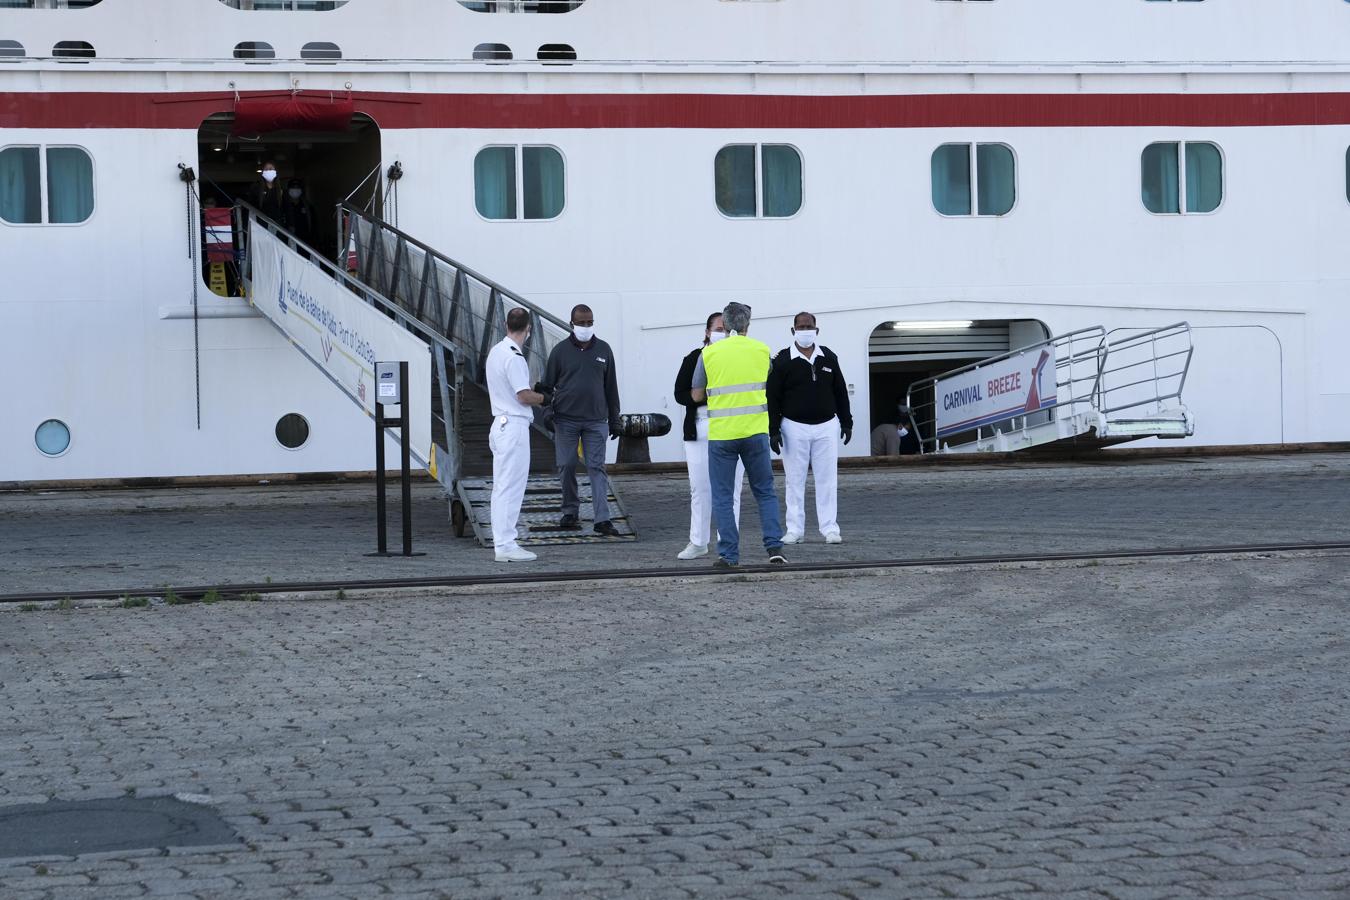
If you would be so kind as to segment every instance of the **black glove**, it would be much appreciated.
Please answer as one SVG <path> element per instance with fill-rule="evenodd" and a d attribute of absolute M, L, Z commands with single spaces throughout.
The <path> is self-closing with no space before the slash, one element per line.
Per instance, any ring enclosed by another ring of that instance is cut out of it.
<path fill-rule="evenodd" d="M 554 391 L 553 387 L 540 382 L 534 385 L 533 390 L 543 396 L 545 405 L 551 404 L 553 399 Z"/>
<path fill-rule="evenodd" d="M 771 433 L 769 437 L 770 448 L 773 453 L 781 454 L 782 444 L 782 438 L 780 433 Z"/>
<path fill-rule="evenodd" d="M 852 433 L 852 428 L 841 428 L 841 436 L 844 444 L 847 445 L 851 441 Z"/>
<path fill-rule="evenodd" d="M 610 423 L 609 428 L 609 435 L 611 440 L 619 439 L 622 435 L 622 432 L 619 423 Z"/>

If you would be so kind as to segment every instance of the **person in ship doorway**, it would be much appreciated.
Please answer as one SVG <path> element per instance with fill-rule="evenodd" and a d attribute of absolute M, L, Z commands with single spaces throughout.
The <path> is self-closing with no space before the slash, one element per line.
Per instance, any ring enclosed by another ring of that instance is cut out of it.
<path fill-rule="evenodd" d="M 895 420 L 883 422 L 871 432 L 871 456 L 882 456 L 917 455 L 921 453 L 921 445 L 914 428 L 911 409 L 904 404 L 904 398 L 898 398 L 896 406 L 896 412 L 888 418 Z"/>
<path fill-rule="evenodd" d="M 693 374 L 705 348 L 726 337 L 722 312 L 714 312 L 707 318 L 702 346 L 691 351 L 683 360 L 674 385 L 674 396 L 677 402 L 686 408 L 683 425 L 683 443 L 690 486 L 690 524 L 689 543 L 676 557 L 681 560 L 696 559 L 707 555 L 711 532 L 712 501 L 708 457 L 708 413 L 706 400 L 695 401 L 692 397 Z M 739 523 L 744 466 L 738 459 L 735 476 L 733 514 Z"/>
<path fill-rule="evenodd" d="M 280 224 L 294 235 L 304 244 L 309 247 L 314 247 L 316 242 L 315 215 L 313 207 L 307 199 L 302 181 L 296 177 L 288 181 L 285 194 L 282 199 Z"/>
<path fill-rule="evenodd" d="M 529 367 L 522 351 L 530 332 L 530 314 L 525 310 L 517 307 L 507 314 L 507 336 L 490 351 L 486 363 L 487 381 L 493 418 L 489 434 L 489 444 L 492 455 L 493 486 L 489 505 L 496 562 L 527 562 L 537 559 L 537 555 L 520 547 L 517 525 L 528 481 L 530 461 L 530 428 L 533 417 L 532 407 L 543 405 L 546 399 L 544 394 L 531 389 Z"/>
<path fill-rule="evenodd" d="M 268 160 L 263 163 L 260 172 L 260 179 L 252 188 L 248 197 L 249 202 L 265 216 L 282 225 L 283 205 L 283 190 L 279 181 L 275 162 Z"/>
<path fill-rule="evenodd" d="M 551 408 L 553 413 L 556 455 L 562 494 L 560 528 L 575 528 L 579 526 L 580 503 L 576 475 L 579 441 L 582 447 L 593 496 L 594 532 L 603 536 L 616 537 L 619 533 L 611 521 L 607 501 L 609 487 L 605 468 L 606 438 L 616 439 L 620 433 L 620 408 L 615 359 L 610 345 L 595 336 L 593 312 L 586 305 L 577 305 L 571 312 L 572 335 L 554 347 L 547 362 L 542 385 L 553 394 Z"/>
<path fill-rule="evenodd" d="M 793 345 L 777 353 L 768 378 L 767 389 L 771 449 L 782 454 L 786 488 L 786 531 L 782 540 L 786 544 L 803 542 L 805 531 L 805 489 L 808 470 L 813 475 L 817 524 L 827 543 L 835 544 L 843 542 L 837 520 L 837 466 L 840 438 L 845 445 L 851 440 L 853 425 L 846 382 L 834 352 L 818 343 L 819 330 L 814 314 L 802 311 L 793 319 Z"/>

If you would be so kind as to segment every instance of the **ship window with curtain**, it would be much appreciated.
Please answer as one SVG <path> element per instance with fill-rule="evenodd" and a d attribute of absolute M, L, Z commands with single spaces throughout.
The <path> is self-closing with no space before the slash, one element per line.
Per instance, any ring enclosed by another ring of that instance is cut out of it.
<path fill-rule="evenodd" d="M 461 6 L 474 12 L 497 13 L 566 13 L 581 7 L 585 0 L 458 0 Z"/>
<path fill-rule="evenodd" d="M 1007 215 L 1015 207 L 1017 196 L 1015 155 L 1008 145 L 996 143 L 966 144 L 943 144 L 934 151 L 931 160 L 932 201 L 935 208 L 941 215 L 955 217 L 975 216 L 996 217 Z"/>
<path fill-rule="evenodd" d="M 78 224 L 88 220 L 94 211 L 94 180 L 92 159 L 84 150 L 76 147 L 51 147 L 43 148 L 31 146 L 13 146 L 0 149 L 0 222 L 23 225 L 46 224 Z"/>
<path fill-rule="evenodd" d="M 803 201 L 803 170 L 801 153 L 794 146 L 774 144 L 742 144 L 723 147 L 717 154 L 714 161 L 715 204 L 723 215 L 733 218 L 790 218 L 800 211 Z"/>
<path fill-rule="evenodd" d="M 548 146 L 494 146 L 485 148 L 476 155 L 474 168 L 475 202 L 477 210 L 484 218 L 497 221 L 546 220 L 558 218 L 564 210 L 566 198 L 564 160 L 558 149 Z"/>
<path fill-rule="evenodd" d="M 233 53 L 234 58 L 248 60 L 271 60 L 276 58 L 275 49 L 268 42 L 254 41 L 247 41 L 236 44 Z"/>
<path fill-rule="evenodd" d="M 1141 190 L 1144 206 L 1152 213 L 1161 215 L 1206 214 L 1216 211 L 1223 201 L 1223 157 L 1217 145 L 1207 142 L 1158 142 L 1147 146 L 1141 156 Z"/>
<path fill-rule="evenodd" d="M 306 11 L 317 12 L 330 11 L 344 6 L 349 0 L 220 0 L 227 6 L 234 9 L 253 11 Z"/>

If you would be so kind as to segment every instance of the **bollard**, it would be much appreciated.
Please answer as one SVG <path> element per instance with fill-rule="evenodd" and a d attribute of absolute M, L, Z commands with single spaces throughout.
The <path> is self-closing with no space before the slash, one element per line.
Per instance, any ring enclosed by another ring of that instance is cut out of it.
<path fill-rule="evenodd" d="M 627 414 L 620 416 L 620 436 L 616 459 L 616 463 L 651 463 L 648 438 L 667 435 L 671 430 L 671 420 L 665 414 Z"/>

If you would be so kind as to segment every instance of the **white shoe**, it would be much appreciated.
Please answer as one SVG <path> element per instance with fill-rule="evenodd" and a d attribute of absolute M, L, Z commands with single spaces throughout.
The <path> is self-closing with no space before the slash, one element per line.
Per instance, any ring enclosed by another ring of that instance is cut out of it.
<path fill-rule="evenodd" d="M 698 545 L 691 542 L 676 557 L 681 560 L 691 560 L 706 556 L 708 553 L 708 545 Z"/>
<path fill-rule="evenodd" d="M 783 544 L 798 544 L 803 542 L 803 534 L 789 531 L 783 536 L 782 541 Z"/>
<path fill-rule="evenodd" d="M 842 536 L 838 530 L 828 532 L 825 536 L 825 542 L 828 544 L 838 544 L 843 542 Z"/>
<path fill-rule="evenodd" d="M 517 546 L 508 550 L 498 550 L 495 555 L 496 562 L 527 562 L 536 560 L 538 556 L 534 553 L 526 550 Z"/>

